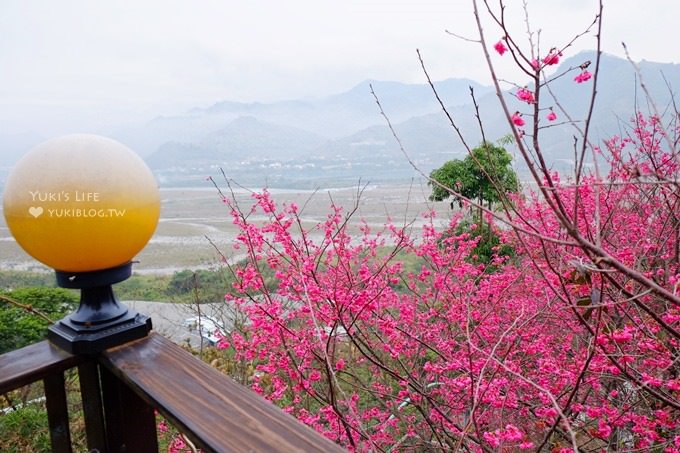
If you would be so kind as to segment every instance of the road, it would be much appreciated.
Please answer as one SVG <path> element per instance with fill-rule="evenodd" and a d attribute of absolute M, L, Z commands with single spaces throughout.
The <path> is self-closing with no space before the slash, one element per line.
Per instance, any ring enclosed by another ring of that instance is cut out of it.
<path fill-rule="evenodd" d="M 201 346 L 201 340 L 197 330 L 186 327 L 184 321 L 189 318 L 198 317 L 198 311 L 196 305 L 161 302 L 137 301 L 122 301 L 122 303 L 132 309 L 151 317 L 154 331 L 168 338 L 178 344 L 185 344 L 188 342 L 192 347 L 197 348 Z M 224 315 L 225 304 L 203 304 L 200 306 L 201 312 L 201 316 L 209 316 L 221 320 L 226 320 L 227 316 Z M 223 322 L 223 325 L 230 327 L 229 322 Z"/>

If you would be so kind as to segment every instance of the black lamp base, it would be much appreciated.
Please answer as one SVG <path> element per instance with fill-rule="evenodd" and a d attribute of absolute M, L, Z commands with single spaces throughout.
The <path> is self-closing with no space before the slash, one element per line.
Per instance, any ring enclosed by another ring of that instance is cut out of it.
<path fill-rule="evenodd" d="M 73 354 L 95 354 L 105 349 L 147 336 L 152 327 L 151 317 L 138 313 L 118 302 L 113 293 L 111 285 L 127 279 L 131 274 L 131 262 L 115 268 L 97 271 L 73 273 L 56 271 L 58 285 L 62 287 L 81 289 L 80 305 L 76 312 L 72 313 L 48 328 L 48 340 L 59 347 Z"/>
<path fill-rule="evenodd" d="M 152 328 L 151 318 L 128 309 L 128 313 L 124 317 L 111 322 L 95 326 L 85 327 L 72 322 L 68 316 L 49 327 L 47 337 L 49 341 L 64 350 L 72 354 L 95 354 L 112 347 L 134 340 L 146 337 Z"/>

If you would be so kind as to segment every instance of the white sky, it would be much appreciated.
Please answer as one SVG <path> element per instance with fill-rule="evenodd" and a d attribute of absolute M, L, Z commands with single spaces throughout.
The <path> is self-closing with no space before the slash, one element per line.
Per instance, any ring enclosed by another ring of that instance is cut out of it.
<path fill-rule="evenodd" d="M 158 113 L 173 114 L 193 106 L 206 106 L 220 100 L 266 101 L 326 95 L 344 91 L 366 79 L 392 80 L 420 83 L 424 81 L 414 49 L 420 48 L 434 78 L 467 77 L 489 84 L 478 46 L 452 37 L 445 30 L 474 37 L 471 1 L 465 0 L 0 0 L 0 123 L 1 133 L 19 133 L 49 122 L 57 129 L 80 121 L 86 123 L 149 119 Z M 680 0 L 605 0 L 603 50 L 622 56 L 620 41 L 625 40 L 634 58 L 663 62 L 680 61 L 673 33 L 680 15 Z M 597 0 L 528 0 L 533 27 L 543 29 L 542 40 L 544 47 L 561 46 L 593 20 Z M 568 54 L 596 46 L 593 37 L 584 37 Z M 521 0 L 507 0 L 510 16 L 522 17 Z M 494 43 L 501 35 L 488 24 L 486 31 Z M 524 36 L 524 23 L 513 21 L 519 36 Z"/>

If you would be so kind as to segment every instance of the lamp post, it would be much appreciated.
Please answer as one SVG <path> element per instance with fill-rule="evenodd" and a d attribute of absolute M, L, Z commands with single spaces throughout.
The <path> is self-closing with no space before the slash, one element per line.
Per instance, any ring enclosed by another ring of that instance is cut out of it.
<path fill-rule="evenodd" d="M 8 178 L 3 197 L 3 210 L 7 225 L 18 243 L 28 254 L 55 270 L 59 287 L 81 289 L 80 305 L 77 310 L 48 328 L 48 340 L 74 354 L 89 354 L 148 335 L 152 326 L 151 319 L 128 308 L 116 300 L 111 286 L 131 276 L 132 259 L 144 247 L 155 231 L 160 211 L 160 199 L 156 183 L 150 170 L 134 152 L 118 142 L 101 136 L 81 134 L 52 139 L 37 146 L 21 159 Z"/>

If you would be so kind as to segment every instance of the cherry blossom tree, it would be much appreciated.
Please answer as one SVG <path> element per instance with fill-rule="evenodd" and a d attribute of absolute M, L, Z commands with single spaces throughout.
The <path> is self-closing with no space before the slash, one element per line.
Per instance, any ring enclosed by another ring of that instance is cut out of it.
<path fill-rule="evenodd" d="M 277 205 L 267 191 L 253 194 L 253 206 L 243 206 L 228 192 L 222 197 L 239 232 L 235 245 L 247 258 L 241 265 L 231 267 L 237 282 L 225 301 L 247 314 L 247 324 L 223 336 L 220 346 L 253 370 L 249 383 L 254 390 L 335 441 L 355 451 L 680 451 L 680 157 L 677 146 L 680 130 L 678 112 L 631 112 L 631 121 L 620 135 L 596 144 L 590 136 L 592 110 L 597 100 L 602 3 L 591 26 L 577 37 L 596 34 L 597 59 L 556 75 L 547 71 L 571 50 L 572 41 L 542 52 L 527 24 L 526 40 L 505 25 L 505 1 L 472 0 L 479 34 L 475 41 L 484 53 L 503 113 L 537 190 L 498 197 L 503 209 L 495 212 L 452 187 L 438 186 L 483 211 L 486 221 L 496 223 L 502 242 L 517 251 L 512 257 L 499 253 L 486 265 L 467 260 L 479 238 L 467 232 L 451 235 L 462 218 L 441 219 L 434 210 L 423 213 L 422 228 L 389 222 L 377 230 L 355 216 L 358 206 L 331 206 L 326 219 L 311 228 L 301 221 L 302 208 L 293 203 Z M 576 139 L 564 147 L 576 153 L 574 172 L 570 177 L 553 172 L 542 149 L 542 135 L 546 127 L 569 127 Z M 584 118 L 575 118 L 551 92 L 551 84 L 559 77 L 570 77 L 591 103 Z M 510 92 L 503 89 L 496 67 L 497 58 L 512 58 L 523 77 Z M 482 25 L 482 15 L 495 24 L 503 39 L 490 42 Z M 509 96 L 524 102 L 521 112 L 510 109 Z M 459 127 L 442 105 L 454 131 L 466 143 Z M 273 288 L 265 276 L 273 272 L 278 284 Z M 500 191 L 500 184 L 491 173 L 488 180 Z"/>

